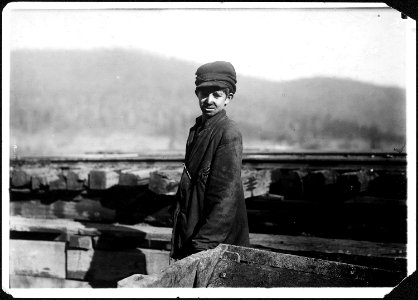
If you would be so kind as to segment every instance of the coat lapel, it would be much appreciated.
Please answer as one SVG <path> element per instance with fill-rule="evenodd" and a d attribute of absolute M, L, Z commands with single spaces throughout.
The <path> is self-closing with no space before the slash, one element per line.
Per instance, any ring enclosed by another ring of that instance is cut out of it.
<path fill-rule="evenodd" d="M 208 120 L 203 130 L 197 133 L 195 127 L 192 128 L 191 132 L 192 134 L 192 130 L 194 135 L 198 134 L 195 141 L 191 146 L 190 153 L 186 162 L 187 165 L 192 174 L 195 174 L 201 162 L 202 158 L 205 153 L 209 143 L 211 139 L 212 133 L 215 127 L 214 125 L 226 116 L 225 111 L 222 111 L 212 118 Z M 191 137 L 193 140 L 193 136 Z"/>

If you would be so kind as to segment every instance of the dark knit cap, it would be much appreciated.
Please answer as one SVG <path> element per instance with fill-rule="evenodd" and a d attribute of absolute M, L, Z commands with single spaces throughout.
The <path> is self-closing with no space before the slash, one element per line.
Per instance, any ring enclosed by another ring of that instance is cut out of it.
<path fill-rule="evenodd" d="M 237 83 L 235 70 L 232 64 L 228 62 L 222 61 L 215 61 L 217 62 L 208 63 L 201 66 L 197 69 L 196 73 L 196 81 L 195 79 L 196 89 L 203 87 L 218 86 L 224 88 L 229 88 L 231 93 L 236 93 L 236 83 Z"/>

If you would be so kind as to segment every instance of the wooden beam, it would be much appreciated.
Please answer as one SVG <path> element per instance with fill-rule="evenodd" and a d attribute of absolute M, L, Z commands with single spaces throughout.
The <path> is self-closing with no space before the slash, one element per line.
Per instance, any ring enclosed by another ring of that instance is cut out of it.
<path fill-rule="evenodd" d="M 50 278 L 34 276 L 16 275 L 10 274 L 9 277 L 10 288 L 22 288 L 26 289 L 31 288 L 92 288 L 92 286 L 87 282 L 75 280 L 71 280 L 58 278 Z"/>
<path fill-rule="evenodd" d="M 86 223 L 65 219 L 43 219 L 27 218 L 19 216 L 10 216 L 10 230 L 26 232 L 62 232 L 75 235 L 99 236 L 129 238 L 136 239 L 139 241 L 165 241 L 169 242 L 171 238 L 172 229 L 164 227 L 156 227 L 145 224 L 130 225 L 98 223 L 86 222 Z"/>
<path fill-rule="evenodd" d="M 71 235 L 69 236 L 69 240 L 68 247 L 71 249 L 78 249 L 89 250 L 93 249 L 93 244 L 92 237 L 90 236 L 75 235 Z"/>
<path fill-rule="evenodd" d="M 74 171 L 70 170 L 67 171 L 63 173 L 66 181 L 67 187 L 68 190 L 75 191 L 80 191 L 84 189 L 84 185 L 86 184 L 87 180 L 83 179 L 80 178 L 78 173 Z"/>
<path fill-rule="evenodd" d="M 262 234 L 250 234 L 250 243 L 253 247 L 265 249 L 270 249 L 300 252 L 313 252 L 334 253 L 352 255 L 372 256 L 376 257 L 399 258 L 406 258 L 406 245 L 398 243 L 382 243 L 366 241 L 361 241 L 341 239 L 334 239 L 315 237 L 294 236 Z"/>
<path fill-rule="evenodd" d="M 25 171 L 21 169 L 13 168 L 13 170 L 11 172 L 11 186 L 16 188 L 20 188 L 29 186 L 30 184 L 31 177 Z"/>
<path fill-rule="evenodd" d="M 133 168 L 135 169 L 132 169 L 122 170 L 119 179 L 119 185 L 126 186 L 130 186 L 145 185 L 149 184 L 150 178 L 150 173 L 158 170 L 157 168 L 137 169 Z"/>
<path fill-rule="evenodd" d="M 40 200 L 20 201 L 10 201 L 10 216 L 20 216 L 28 218 L 53 219 L 62 218 L 90 221 L 106 221 L 111 222 L 115 220 L 116 212 L 114 210 L 103 207 L 99 201 L 88 199 L 83 199 L 82 201 L 76 202 L 59 200 L 49 204 L 43 204 Z"/>
<path fill-rule="evenodd" d="M 93 190 L 102 190 L 107 189 L 113 186 L 118 184 L 119 180 L 119 174 L 114 171 L 110 169 L 96 169 L 98 170 L 94 170 L 90 171 L 89 176 L 89 188 Z"/>
<path fill-rule="evenodd" d="M 301 236 L 296 236 L 250 233 L 250 244 L 254 247 L 258 248 L 275 250 L 334 253 L 391 258 L 396 259 L 402 259 L 406 258 L 406 245 L 401 243 L 384 243 L 365 241 L 361 241 L 342 239 L 335 239 Z M 136 238 L 140 241 L 156 241 L 164 242 L 167 246 L 170 242 L 172 229 L 164 227 L 156 227 L 148 225 L 131 225 L 88 223 L 88 225 L 78 222 L 66 220 L 48 220 L 30 219 L 18 217 L 10 217 L 10 230 L 21 231 L 55 232 L 62 231 L 76 234 L 97 236 L 116 237 Z"/>
<path fill-rule="evenodd" d="M 25 275 L 60 278 L 64 279 L 66 275 L 65 264 L 65 242 L 26 240 L 10 240 L 10 250 L 9 265 L 11 274 L 20 275 Z"/>
<path fill-rule="evenodd" d="M 152 191 L 157 194 L 172 195 L 176 194 L 183 170 L 184 169 L 172 169 L 168 170 L 161 170 L 155 171 L 150 173 L 150 177 L 149 188 Z"/>

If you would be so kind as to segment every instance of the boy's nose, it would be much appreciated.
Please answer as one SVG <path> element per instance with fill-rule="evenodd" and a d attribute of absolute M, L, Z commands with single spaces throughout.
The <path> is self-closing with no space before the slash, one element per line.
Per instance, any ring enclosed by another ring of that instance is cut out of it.
<path fill-rule="evenodd" d="M 206 100 L 208 103 L 212 103 L 214 99 L 213 95 L 211 94 L 209 94 L 206 99 Z"/>

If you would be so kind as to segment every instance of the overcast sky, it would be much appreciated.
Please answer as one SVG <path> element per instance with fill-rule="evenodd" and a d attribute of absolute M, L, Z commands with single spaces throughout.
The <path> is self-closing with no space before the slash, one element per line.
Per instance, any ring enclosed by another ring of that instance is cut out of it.
<path fill-rule="evenodd" d="M 405 75 L 406 23 L 399 12 L 390 8 L 360 9 L 235 9 L 119 10 L 11 10 L 10 43 L 11 49 L 24 48 L 43 48 L 88 49 L 102 47 L 140 48 L 163 55 L 203 63 L 216 60 L 227 60 L 233 63 L 238 73 L 276 80 L 288 80 L 316 76 L 339 76 L 379 84 L 405 87 Z"/>

